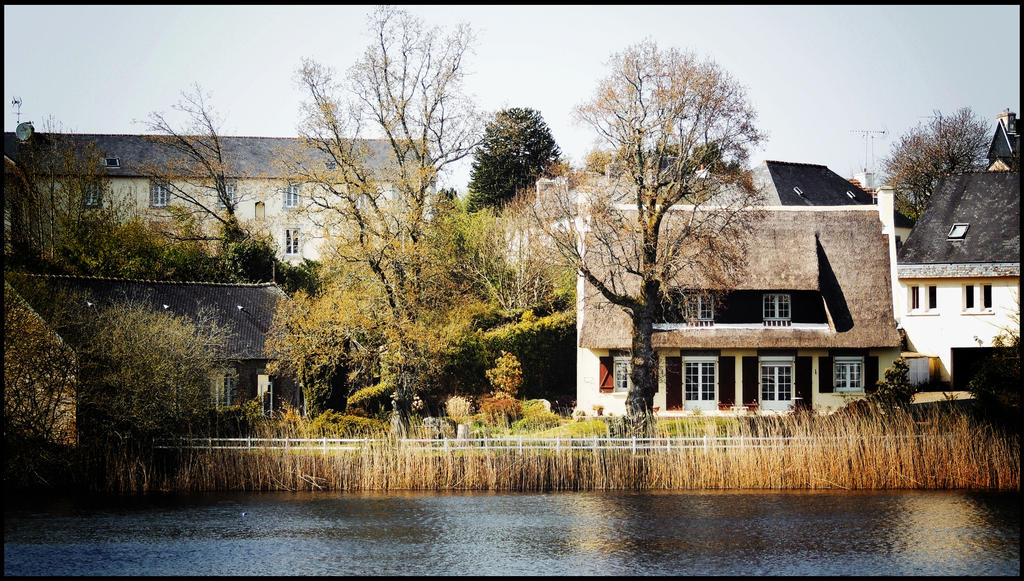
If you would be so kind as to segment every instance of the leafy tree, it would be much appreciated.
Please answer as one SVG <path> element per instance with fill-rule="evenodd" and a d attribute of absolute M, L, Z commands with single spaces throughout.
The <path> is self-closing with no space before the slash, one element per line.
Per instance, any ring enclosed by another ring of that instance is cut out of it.
<path fill-rule="evenodd" d="M 104 154 L 93 142 L 81 149 L 65 134 L 60 131 L 56 122 L 50 119 L 46 124 L 46 131 L 34 133 L 26 143 L 18 142 L 12 160 L 6 162 L 4 190 L 5 236 L 5 261 L 10 267 L 43 268 L 45 264 L 52 264 L 62 248 L 73 246 L 81 240 L 81 234 L 98 225 L 116 224 L 125 217 L 124 210 L 103 199 L 101 193 L 107 189 L 109 180 L 103 172 L 100 161 Z"/>
<path fill-rule="evenodd" d="M 344 276 L 359 279 L 360 301 L 366 301 L 367 326 L 382 337 L 378 354 L 380 384 L 392 388 L 394 429 L 401 434 L 407 429 L 415 387 L 432 372 L 425 355 L 435 349 L 436 333 L 450 312 L 443 308 L 459 294 L 448 283 L 450 274 L 431 246 L 432 217 L 440 207 L 435 187 L 439 173 L 468 155 L 477 144 L 479 118 L 471 102 L 462 94 L 463 60 L 473 37 L 467 25 L 459 26 L 444 37 L 442 30 L 430 28 L 403 10 L 385 6 L 375 10 L 368 23 L 374 40 L 347 75 L 347 93 L 341 93 L 332 71 L 312 61 L 304 61 L 298 75 L 309 96 L 301 131 L 310 146 L 334 162 L 334 170 L 314 174 L 307 168 L 295 168 L 299 178 L 313 185 L 310 210 L 331 227 L 330 260 L 345 270 Z"/>
<path fill-rule="evenodd" d="M 470 211 L 474 211 L 486 207 L 499 207 L 507 203 L 523 190 L 532 188 L 538 179 L 553 164 L 560 162 L 560 151 L 540 113 L 530 108 L 512 108 L 498 111 L 486 126 L 482 144 L 475 154 L 469 186 Z"/>
<path fill-rule="evenodd" d="M 761 213 L 748 209 L 759 200 L 748 174 L 741 169 L 750 148 L 763 138 L 754 125 L 756 117 L 741 87 L 714 62 L 674 49 L 662 51 L 650 40 L 612 56 L 609 76 L 599 83 L 592 99 L 576 109 L 579 120 L 595 129 L 610 151 L 617 152 L 622 164 L 622 179 L 596 179 L 576 191 L 556 187 L 537 204 L 537 222 L 551 242 L 602 299 L 626 311 L 632 322 L 632 385 L 626 401 L 632 427 L 645 430 L 653 407 L 658 359 L 651 342 L 658 314 L 687 288 L 732 288 L 744 262 L 747 234 Z"/>
<path fill-rule="evenodd" d="M 883 171 L 896 192 L 894 200 L 896 209 L 915 221 L 924 210 L 932 193 L 941 178 L 958 172 L 985 169 L 987 161 L 986 157 L 990 138 L 986 124 L 967 107 L 958 110 L 951 116 L 945 117 L 940 114 L 908 131 L 894 144 L 889 156 L 882 161 Z"/>

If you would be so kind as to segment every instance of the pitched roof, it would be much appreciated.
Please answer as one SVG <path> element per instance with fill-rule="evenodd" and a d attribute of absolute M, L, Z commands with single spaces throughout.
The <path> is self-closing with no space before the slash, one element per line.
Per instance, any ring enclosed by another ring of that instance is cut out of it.
<path fill-rule="evenodd" d="M 139 302 L 159 311 L 166 310 L 180 316 L 185 316 L 196 321 L 202 312 L 212 316 L 215 322 L 228 330 L 229 335 L 226 356 L 231 359 L 270 359 L 264 353 L 265 336 L 270 326 L 277 302 L 286 297 L 285 293 L 273 283 L 253 284 L 241 284 L 131 280 L 90 277 L 34 275 L 67 289 L 84 293 L 89 301 L 102 306 L 126 301 Z"/>
<path fill-rule="evenodd" d="M 1020 263 L 1020 172 L 1003 172 L 995 171 L 966 173 L 945 177 L 936 186 L 923 213 L 900 249 L 898 264 L 1009 263 Z M 963 238 L 950 239 L 949 234 L 954 224 L 968 224 Z"/>
<path fill-rule="evenodd" d="M 897 347 L 900 342 L 893 313 L 887 240 L 875 207 L 856 206 L 845 208 L 801 208 L 771 209 L 754 232 L 745 272 L 736 290 L 817 290 L 821 292 L 829 319 L 829 330 L 763 328 L 751 329 L 721 328 L 692 328 L 655 332 L 652 343 L 659 348 L 848 348 Z M 609 303 L 589 284 L 584 284 L 583 310 L 578 339 L 581 348 L 629 349 L 632 327 L 628 316 L 619 308 Z"/>
<path fill-rule="evenodd" d="M 1015 155 L 1019 149 L 1020 133 L 1019 128 L 1020 122 L 1012 112 L 1008 109 L 999 116 L 987 156 L 990 164 L 998 160 L 1007 160 Z"/>
<path fill-rule="evenodd" d="M 767 198 L 767 205 L 800 206 L 838 206 L 872 204 L 871 195 L 823 165 L 768 160 L 753 170 L 755 183 L 764 187 Z"/>
<path fill-rule="evenodd" d="M 227 166 L 227 176 L 236 178 L 249 177 L 284 178 L 288 176 L 283 161 L 292 159 L 301 160 L 306 167 L 322 171 L 327 158 L 307 145 L 303 138 L 218 136 Z M 165 167 L 169 161 L 180 158 L 180 153 L 161 143 L 160 136 L 135 134 L 88 134 L 66 133 L 56 134 L 34 133 L 29 143 L 37 147 L 44 147 L 56 139 L 69 140 L 76 151 L 85 152 L 89 144 L 93 144 L 101 155 L 118 158 L 119 166 L 104 168 L 109 177 L 140 177 L 148 175 L 143 168 L 150 167 Z M 373 163 L 382 165 L 388 154 L 383 140 L 362 140 L 370 149 Z M 13 132 L 4 132 L 4 153 L 9 159 L 18 160 L 21 144 Z"/>

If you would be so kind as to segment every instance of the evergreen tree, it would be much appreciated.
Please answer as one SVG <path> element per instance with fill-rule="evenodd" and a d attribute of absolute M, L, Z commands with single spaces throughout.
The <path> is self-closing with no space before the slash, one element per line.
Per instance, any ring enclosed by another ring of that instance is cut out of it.
<path fill-rule="evenodd" d="M 469 201 L 471 210 L 478 210 L 484 207 L 498 207 L 508 202 L 522 189 L 532 187 L 538 178 L 553 164 L 559 162 L 561 153 L 539 111 L 527 108 L 511 108 L 498 111 L 486 127 L 483 141 L 474 158 L 469 186 Z"/>

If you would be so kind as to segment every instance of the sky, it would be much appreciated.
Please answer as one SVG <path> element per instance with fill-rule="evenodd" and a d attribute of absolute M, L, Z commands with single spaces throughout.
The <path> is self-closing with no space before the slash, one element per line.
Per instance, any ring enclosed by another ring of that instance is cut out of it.
<path fill-rule="evenodd" d="M 743 86 L 766 141 L 750 154 L 752 163 L 771 160 L 825 165 L 845 178 L 877 168 L 901 135 L 933 116 L 968 107 L 995 129 L 997 115 L 1008 108 L 1020 115 L 1020 5 L 920 6 L 676 6 L 412 5 L 402 7 L 428 24 L 446 29 L 465 22 L 477 35 L 467 59 L 466 92 L 486 113 L 519 106 L 539 111 L 567 160 L 578 165 L 597 144 L 593 130 L 574 121 L 573 109 L 588 100 L 606 73 L 608 57 L 646 39 L 664 49 L 675 47 L 711 59 Z M 296 137 L 300 104 L 308 99 L 296 81 L 296 71 L 305 57 L 344 73 L 361 56 L 369 42 L 366 21 L 374 6 L 32 6 L 4 5 L 4 131 L 13 131 L 19 121 L 32 121 L 39 132 L 48 121 L 67 131 L 83 133 L 148 133 L 143 122 L 152 111 L 170 115 L 183 90 L 199 84 L 222 119 L 221 135 Z M 441 179 L 443 184 L 464 192 L 470 175 L 470 157 Z"/>

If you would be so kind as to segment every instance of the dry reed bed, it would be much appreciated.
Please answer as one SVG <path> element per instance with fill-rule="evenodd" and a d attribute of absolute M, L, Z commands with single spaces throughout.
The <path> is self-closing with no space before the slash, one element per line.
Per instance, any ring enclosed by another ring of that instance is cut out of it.
<path fill-rule="evenodd" d="M 759 447 L 633 452 L 628 450 L 458 449 L 445 450 L 408 447 L 395 442 L 379 441 L 358 450 L 321 451 L 255 450 L 185 450 L 167 453 L 162 470 L 134 465 L 133 476 L 110 486 L 126 490 L 204 491 L 221 490 L 270 491 L 295 490 L 460 490 L 539 491 L 630 489 L 970 489 L 1019 490 L 1020 468 L 1019 439 L 959 414 L 934 414 L 923 419 L 899 412 L 858 417 L 852 415 L 760 417 L 725 423 L 709 418 L 687 419 L 689 434 L 704 432 L 707 436 L 793 438 L 800 442 Z"/>

